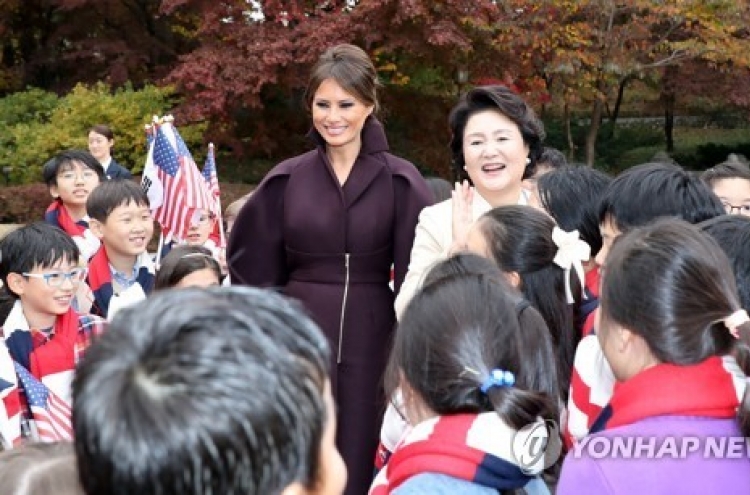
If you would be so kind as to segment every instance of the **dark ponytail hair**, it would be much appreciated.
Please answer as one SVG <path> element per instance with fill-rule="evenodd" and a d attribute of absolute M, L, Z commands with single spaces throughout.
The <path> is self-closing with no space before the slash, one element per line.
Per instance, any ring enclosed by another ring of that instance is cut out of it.
<path fill-rule="evenodd" d="M 511 427 L 519 429 L 535 421 L 540 417 L 557 421 L 559 397 L 554 355 L 548 332 L 540 315 L 496 274 L 450 274 L 438 277 L 419 292 L 406 308 L 397 333 L 387 372 L 388 387 L 394 391 L 401 376 L 430 410 L 440 415 L 496 411 Z M 486 395 L 479 387 L 494 368 L 513 372 L 516 384 L 511 387 L 491 388 Z M 441 264 L 456 262 L 449 260 L 438 265 L 434 270 L 442 270 Z"/>
<path fill-rule="evenodd" d="M 732 335 L 722 321 L 741 308 L 731 266 L 725 254 L 712 238 L 702 233 L 699 228 L 677 219 L 662 219 L 648 226 L 635 229 L 619 238 L 608 255 L 606 267 L 603 273 L 600 312 L 602 330 L 608 327 L 609 322 L 615 322 L 640 336 L 658 361 L 679 365 L 691 365 L 699 363 L 712 356 L 735 355 L 744 372 L 749 374 L 747 346 L 750 341 L 750 324 L 746 323 L 739 327 L 739 340 Z M 743 433 L 750 436 L 750 394 L 746 392 L 738 414 Z"/>
<path fill-rule="evenodd" d="M 567 303 L 565 288 L 565 271 L 553 262 L 559 249 L 551 237 L 555 222 L 546 214 L 527 206 L 512 205 L 495 208 L 484 214 L 479 220 L 478 227 L 486 240 L 490 255 L 501 270 L 506 273 L 517 272 L 521 282 L 520 289 L 524 296 L 539 312 L 545 321 L 556 350 L 561 397 L 567 400 L 576 347 L 581 334 L 575 323 L 582 293 L 581 284 L 574 271 L 570 271 L 570 288 L 575 300 L 573 305 Z"/>

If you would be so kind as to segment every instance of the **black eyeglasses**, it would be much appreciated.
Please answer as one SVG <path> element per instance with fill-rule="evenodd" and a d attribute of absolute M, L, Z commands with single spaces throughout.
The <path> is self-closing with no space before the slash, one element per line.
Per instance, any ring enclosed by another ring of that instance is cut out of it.
<path fill-rule="evenodd" d="M 727 202 L 722 202 L 725 210 L 728 214 L 733 214 L 736 210 L 737 214 L 750 216 L 750 205 L 733 205 Z"/>
<path fill-rule="evenodd" d="M 65 280 L 70 280 L 71 284 L 75 286 L 82 282 L 86 275 L 87 271 L 85 268 L 76 268 L 66 272 L 52 272 L 40 274 L 26 273 L 22 273 L 23 276 L 29 278 L 39 278 L 45 280 L 46 284 L 51 287 L 58 287 L 62 286 Z"/>

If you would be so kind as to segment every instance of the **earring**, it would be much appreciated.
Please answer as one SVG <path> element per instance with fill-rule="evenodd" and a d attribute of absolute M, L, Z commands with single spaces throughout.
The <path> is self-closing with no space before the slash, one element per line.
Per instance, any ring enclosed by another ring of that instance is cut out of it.
<path fill-rule="evenodd" d="M 530 158 L 528 156 L 526 159 L 526 165 L 529 165 L 531 162 Z"/>
<path fill-rule="evenodd" d="M 466 172 L 467 168 L 466 166 L 465 166 L 463 166 L 463 170 L 465 170 Z"/>

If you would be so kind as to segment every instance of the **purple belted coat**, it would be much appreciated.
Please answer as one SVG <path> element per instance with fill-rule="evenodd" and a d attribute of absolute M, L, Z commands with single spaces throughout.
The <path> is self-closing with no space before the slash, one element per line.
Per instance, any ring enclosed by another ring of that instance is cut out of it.
<path fill-rule="evenodd" d="M 318 148 L 283 162 L 269 172 L 239 213 L 228 247 L 227 257 L 232 284 L 280 288 L 284 294 L 300 300 L 327 337 L 331 348 L 331 384 L 338 408 L 337 443 L 349 470 L 348 494 L 365 494 L 372 479 L 374 454 L 377 447 L 380 421 L 384 407 L 382 377 L 394 330 L 393 291 L 388 287 L 393 264 L 395 291 L 399 289 L 407 270 L 418 216 L 422 208 L 431 203 L 431 194 L 424 180 L 412 164 L 389 153 L 384 129 L 375 118 L 369 117 L 363 127 L 361 151 L 344 185 L 340 185 L 326 155 L 325 142 L 316 131 L 310 132 Z"/>

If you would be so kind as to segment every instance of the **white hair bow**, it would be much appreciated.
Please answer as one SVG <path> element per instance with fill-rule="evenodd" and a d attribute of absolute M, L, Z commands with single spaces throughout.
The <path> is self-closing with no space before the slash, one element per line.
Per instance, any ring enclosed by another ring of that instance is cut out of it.
<path fill-rule="evenodd" d="M 575 269 L 577 275 L 580 283 L 584 284 L 584 277 L 583 262 L 590 260 L 591 249 L 589 245 L 581 239 L 578 230 L 567 232 L 556 226 L 555 226 L 552 233 L 552 238 L 558 249 L 554 259 L 554 263 L 565 270 L 565 283 L 567 304 L 572 304 L 574 300 L 571 289 L 570 274 L 571 269 Z"/>

